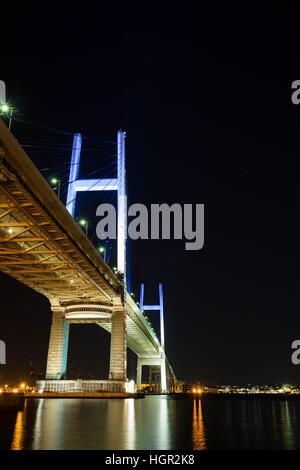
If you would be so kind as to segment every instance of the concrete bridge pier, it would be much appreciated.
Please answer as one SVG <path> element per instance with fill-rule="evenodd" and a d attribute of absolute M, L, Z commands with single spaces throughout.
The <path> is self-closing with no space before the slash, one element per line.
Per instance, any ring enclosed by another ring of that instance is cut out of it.
<path fill-rule="evenodd" d="M 174 393 L 175 393 L 176 389 L 176 380 L 174 372 L 169 368 L 168 367 L 167 380 L 167 387 L 169 392 Z"/>
<path fill-rule="evenodd" d="M 69 331 L 69 322 L 77 323 L 64 308 L 60 306 L 52 306 L 52 321 L 49 344 L 46 373 L 46 380 L 59 380 L 66 377 L 68 351 Z M 126 382 L 127 370 L 127 359 L 126 354 L 127 348 L 126 325 L 126 313 L 123 306 L 114 307 L 111 317 L 111 335 L 110 358 L 109 380 Z M 84 314 L 88 323 L 99 321 L 96 319 L 89 319 L 91 312 L 82 313 L 79 306 L 78 310 L 81 315 L 81 322 Z M 97 316 L 100 313 L 95 312 Z"/>
<path fill-rule="evenodd" d="M 142 358 L 138 357 L 137 364 L 137 391 L 141 391 L 142 373 L 142 367 L 145 366 L 159 366 L 160 368 L 161 384 L 161 392 L 165 394 L 168 390 L 167 391 L 166 369 L 166 360 L 164 355 L 163 357 L 159 358 Z"/>
<path fill-rule="evenodd" d="M 69 335 L 69 323 L 65 321 L 65 309 L 62 307 L 52 306 L 52 321 L 49 344 L 46 372 L 46 379 L 53 379 L 60 380 L 66 376 Z"/>
<path fill-rule="evenodd" d="M 125 381 L 127 374 L 127 348 L 126 325 L 126 313 L 124 307 L 115 308 L 112 314 L 111 323 L 112 321 L 111 332 L 110 359 L 109 380 L 118 380 Z"/>

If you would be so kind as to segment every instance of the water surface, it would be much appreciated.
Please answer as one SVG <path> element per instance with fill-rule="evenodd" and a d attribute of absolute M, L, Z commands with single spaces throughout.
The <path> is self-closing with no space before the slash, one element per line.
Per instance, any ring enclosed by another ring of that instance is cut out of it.
<path fill-rule="evenodd" d="M 27 449 L 45 450 L 100 449 L 122 449 L 126 450 L 141 449 L 195 449 L 300 449 L 300 399 L 262 399 L 248 399 L 211 397 L 193 398 L 178 398 L 162 396 L 149 396 L 144 399 L 38 399 L 26 399 L 24 411 L 0 415 L 0 449 L 22 450 Z"/>

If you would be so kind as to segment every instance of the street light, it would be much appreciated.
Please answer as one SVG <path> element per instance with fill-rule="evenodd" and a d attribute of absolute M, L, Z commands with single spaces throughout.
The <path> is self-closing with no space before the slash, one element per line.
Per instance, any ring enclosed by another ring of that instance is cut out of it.
<path fill-rule="evenodd" d="M 12 115 L 13 111 L 13 107 L 11 107 L 5 103 L 4 102 L 1 106 L 1 109 L 2 113 L 9 113 L 9 130 L 11 130 Z"/>
<path fill-rule="evenodd" d="M 87 220 L 83 219 L 82 219 L 79 221 L 80 225 L 85 227 L 86 237 L 88 234 L 88 224 Z"/>
<path fill-rule="evenodd" d="M 106 248 L 102 246 L 101 245 L 98 249 L 102 256 L 105 262 L 106 262 Z"/>
<path fill-rule="evenodd" d="M 55 177 L 52 177 L 50 181 L 52 185 L 57 185 L 57 192 L 57 196 L 60 197 L 60 189 L 61 183 L 59 179 Z M 52 188 L 55 189 L 56 189 L 56 188 Z"/>

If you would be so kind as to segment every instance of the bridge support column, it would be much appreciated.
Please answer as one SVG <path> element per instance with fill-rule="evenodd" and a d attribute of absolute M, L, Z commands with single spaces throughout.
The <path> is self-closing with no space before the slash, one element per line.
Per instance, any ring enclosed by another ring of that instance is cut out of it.
<path fill-rule="evenodd" d="M 153 373 L 152 367 L 150 367 L 149 370 L 149 382 L 150 392 L 152 388 L 152 383 L 153 377 L 152 379 Z"/>
<path fill-rule="evenodd" d="M 122 309 L 114 310 L 112 314 L 111 342 L 110 351 L 110 362 L 109 379 L 116 380 L 121 380 L 125 381 L 127 374 L 127 357 L 126 350 L 127 346 L 126 329 L 126 312 L 122 306 Z"/>
<path fill-rule="evenodd" d="M 161 370 L 161 393 L 165 393 L 167 392 L 167 388 L 166 371 L 166 361 L 164 357 L 163 359 L 162 357 L 160 366 Z"/>
<path fill-rule="evenodd" d="M 142 368 L 143 365 L 148 366 L 157 366 L 160 368 L 160 372 L 161 388 L 160 386 L 161 393 L 165 393 L 169 390 L 167 390 L 166 369 L 166 361 L 165 357 L 157 358 L 142 358 L 138 357 L 137 362 L 137 388 L 138 392 L 141 388 Z M 155 373 L 155 390 L 157 387 L 156 382 L 157 378 Z"/>
<path fill-rule="evenodd" d="M 137 364 L 137 380 L 136 384 L 137 388 L 137 391 L 140 391 L 141 389 L 142 376 L 142 372 L 143 360 L 138 357 Z"/>
<path fill-rule="evenodd" d="M 46 373 L 46 379 L 60 379 L 66 376 L 67 360 L 68 351 L 69 331 L 69 324 L 65 320 L 65 313 L 63 308 L 52 308 L 52 321 L 49 344 L 48 353 Z"/>

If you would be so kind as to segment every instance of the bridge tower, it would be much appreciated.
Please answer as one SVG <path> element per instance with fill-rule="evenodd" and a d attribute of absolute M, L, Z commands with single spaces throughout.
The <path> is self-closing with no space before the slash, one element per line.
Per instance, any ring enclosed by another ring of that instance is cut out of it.
<path fill-rule="evenodd" d="M 117 137 L 117 178 L 83 179 L 78 179 L 79 170 L 82 139 L 79 133 L 74 135 L 70 170 L 69 177 L 67 197 L 66 208 L 74 218 L 75 212 L 77 191 L 109 191 L 116 190 L 118 193 L 118 199 L 117 216 L 118 220 L 117 245 L 117 270 L 124 275 L 124 286 L 126 286 L 126 249 L 127 227 L 127 206 L 126 183 L 125 154 L 125 139 L 126 135 L 125 131 L 119 130 Z"/>
<path fill-rule="evenodd" d="M 165 345 L 164 322 L 163 290 L 163 286 L 162 283 L 159 283 L 159 304 L 153 305 L 144 305 L 144 284 L 141 284 L 140 289 L 140 311 L 160 311 L 160 341 L 161 347 L 160 354 L 161 358 L 142 358 L 138 357 L 137 366 L 137 390 L 140 390 L 141 386 L 142 368 L 143 365 L 152 366 L 157 366 L 160 368 L 161 384 L 161 392 L 164 393 L 167 391 L 167 383 L 166 364 Z"/>
<path fill-rule="evenodd" d="M 66 207 L 70 214 L 74 217 L 76 204 L 76 196 L 79 191 L 93 191 L 116 190 L 118 193 L 118 205 L 117 212 L 118 216 L 117 259 L 117 270 L 124 275 L 124 288 L 126 288 L 126 249 L 127 227 L 127 206 L 125 160 L 125 139 L 126 133 L 119 129 L 117 137 L 117 178 L 105 179 L 78 179 L 79 172 L 82 138 L 80 133 L 75 134 L 73 140 L 72 153 L 69 177 Z M 66 320 L 65 309 L 52 304 L 52 310 L 53 314 L 48 353 L 47 367 L 46 372 L 46 379 L 60 379 L 64 377 L 66 373 L 69 333 L 69 324 Z M 114 307 L 111 317 L 111 338 L 109 379 L 116 380 L 125 381 L 127 377 L 126 336 L 126 314 L 124 305 Z"/>

